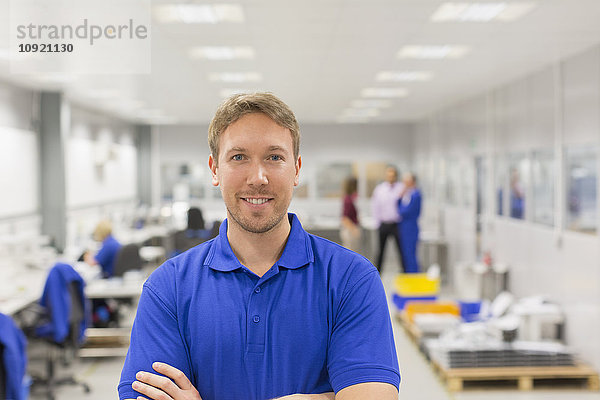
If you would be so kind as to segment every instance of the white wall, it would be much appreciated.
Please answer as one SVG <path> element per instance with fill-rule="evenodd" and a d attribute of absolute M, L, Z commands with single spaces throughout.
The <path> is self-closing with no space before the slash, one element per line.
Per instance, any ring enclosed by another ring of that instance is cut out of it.
<path fill-rule="evenodd" d="M 0 236 L 19 234 L 37 234 L 40 230 L 39 205 L 39 188 L 38 153 L 39 139 L 38 135 L 31 127 L 35 112 L 34 105 L 34 93 L 0 82 L 0 182 L 2 182 L 2 196 L 0 196 Z"/>
<path fill-rule="evenodd" d="M 89 237 L 96 223 L 102 218 L 114 219 L 116 223 L 127 222 L 127 217 L 133 213 L 137 197 L 137 152 L 135 144 L 135 131 L 132 125 L 110 118 L 101 116 L 73 106 L 71 110 L 70 128 L 64 141 L 65 149 L 66 198 L 67 206 L 67 241 L 68 245 L 79 244 L 82 236 Z"/>
<path fill-rule="evenodd" d="M 563 159 L 559 150 L 570 144 L 597 145 L 600 141 L 600 46 L 590 50 L 456 105 L 440 111 L 419 123 L 415 131 L 415 165 L 426 165 L 428 160 L 458 156 L 466 165 L 472 164 L 475 156 L 484 156 L 486 170 L 485 207 L 483 219 L 482 248 L 491 251 L 494 260 L 507 262 L 511 266 L 510 288 L 518 296 L 545 294 L 563 306 L 568 316 L 566 328 L 567 341 L 587 361 L 600 369 L 600 289 L 600 236 L 567 231 L 559 227 L 547 227 L 528 221 L 516 220 L 495 215 L 494 165 L 493 159 L 496 155 L 545 149 L 555 149 L 558 163 Z M 425 209 L 430 213 L 441 213 L 448 242 L 451 265 L 459 261 L 473 261 L 476 255 L 475 228 L 475 205 L 447 205 L 443 191 L 443 182 L 435 181 L 434 202 L 440 209 Z M 560 183 L 565 180 L 561 170 L 556 181 L 556 221 L 562 221 L 564 192 Z M 442 180 L 440 173 L 430 179 Z M 469 179 L 474 179 L 469 170 L 465 169 Z M 532 214 L 526 209 L 526 216 Z"/>

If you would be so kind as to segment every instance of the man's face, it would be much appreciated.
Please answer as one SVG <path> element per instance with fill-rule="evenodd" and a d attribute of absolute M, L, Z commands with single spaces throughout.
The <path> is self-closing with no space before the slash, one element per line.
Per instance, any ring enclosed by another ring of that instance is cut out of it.
<path fill-rule="evenodd" d="M 263 113 L 254 113 L 245 115 L 229 126 L 221 135 L 219 139 L 218 165 L 211 155 L 208 160 L 212 173 L 212 182 L 214 186 L 220 186 L 223 198 L 227 209 L 230 222 L 238 225 L 244 230 L 254 233 L 266 233 L 281 223 L 287 212 L 293 193 L 293 187 L 298 185 L 299 173 L 302 159 L 294 160 L 292 135 L 289 130 L 278 125 Z"/>
<path fill-rule="evenodd" d="M 393 168 L 387 168 L 386 170 L 386 174 L 385 179 L 387 182 L 392 183 L 396 182 L 397 178 L 397 174 L 395 169 Z"/>

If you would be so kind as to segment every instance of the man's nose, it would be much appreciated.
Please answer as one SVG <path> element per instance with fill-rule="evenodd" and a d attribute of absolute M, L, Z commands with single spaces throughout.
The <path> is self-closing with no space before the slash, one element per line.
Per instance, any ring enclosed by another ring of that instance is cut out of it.
<path fill-rule="evenodd" d="M 248 185 L 255 186 L 267 185 L 268 181 L 267 172 L 265 167 L 261 162 L 256 162 L 249 166 L 248 177 L 247 181 Z"/>

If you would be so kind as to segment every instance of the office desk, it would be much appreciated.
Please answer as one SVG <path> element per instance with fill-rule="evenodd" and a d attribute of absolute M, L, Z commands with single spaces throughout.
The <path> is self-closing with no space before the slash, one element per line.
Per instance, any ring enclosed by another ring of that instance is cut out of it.
<path fill-rule="evenodd" d="M 18 265 L 14 262 L 10 266 L 4 265 L 0 266 L 0 312 L 13 316 L 41 298 L 48 273 L 53 264 L 46 268 L 33 268 L 26 265 Z M 101 279 L 101 272 L 99 266 L 90 266 L 82 262 L 70 263 L 86 282 L 85 293 L 89 299 L 100 298 L 112 298 L 116 299 L 135 298 L 141 294 L 142 286 L 146 278 L 146 274 L 133 275 L 131 279 Z"/>
<path fill-rule="evenodd" d="M 12 316 L 16 314 L 39 299 L 42 293 L 48 270 L 44 269 L 32 268 L 26 265 L 13 263 L 11 266 L 1 266 L 2 272 L 0 275 L 0 312 Z"/>
<path fill-rule="evenodd" d="M 85 292 L 86 296 L 90 299 L 117 299 L 136 298 L 140 296 L 145 278 L 143 279 L 128 280 L 120 279 L 114 279 L 96 280 L 86 285 Z"/>
<path fill-rule="evenodd" d="M 113 235 L 123 244 L 127 244 L 134 243 L 140 245 L 146 241 L 154 237 L 167 238 L 170 232 L 170 228 L 160 225 L 149 225 L 139 229 L 128 229 L 118 228 L 114 230 Z"/>

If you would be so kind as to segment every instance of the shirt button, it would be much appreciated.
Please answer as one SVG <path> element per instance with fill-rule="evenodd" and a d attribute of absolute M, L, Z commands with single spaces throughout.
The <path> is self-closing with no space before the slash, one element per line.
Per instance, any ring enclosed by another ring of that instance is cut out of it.
<path fill-rule="evenodd" d="M 253 318 L 253 322 L 256 323 L 258 323 L 260 321 L 260 317 L 257 315 L 256 314 Z"/>
<path fill-rule="evenodd" d="M 259 293 L 261 292 L 261 288 L 260 286 L 256 288 L 255 288 L 254 292 L 258 294 Z"/>

